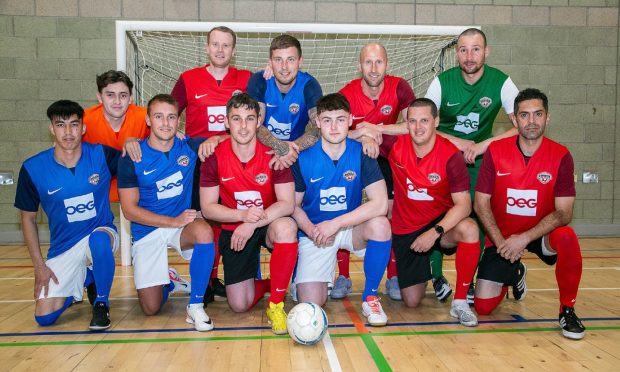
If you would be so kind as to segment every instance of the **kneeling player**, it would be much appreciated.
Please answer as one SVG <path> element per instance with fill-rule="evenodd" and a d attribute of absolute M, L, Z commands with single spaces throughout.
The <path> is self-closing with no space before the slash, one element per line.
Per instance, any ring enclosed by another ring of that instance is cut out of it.
<path fill-rule="evenodd" d="M 230 131 L 230 137 L 219 144 L 213 155 L 206 160 L 201 169 L 200 196 L 203 217 L 222 223 L 222 233 L 218 243 L 224 266 L 224 278 L 229 306 L 236 312 L 244 312 L 250 309 L 268 290 L 271 294 L 267 314 L 274 333 L 284 335 L 287 331 L 283 300 L 290 280 L 297 256 L 297 226 L 290 216 L 294 209 L 294 183 L 290 170 L 276 171 L 269 168 L 271 156 L 267 154 L 270 149 L 257 141 L 256 132 L 261 123 L 259 103 L 246 94 L 239 94 L 231 98 L 227 104 L 225 125 Z M 270 280 L 254 280 L 261 246 L 272 248 L 270 264 Z"/>
<path fill-rule="evenodd" d="M 15 205 L 21 212 L 23 236 L 33 262 L 35 281 L 35 321 L 42 326 L 52 325 L 73 302 L 82 300 L 84 287 L 94 280 L 96 287 L 96 298 L 89 287 L 89 299 L 93 305 L 93 314 L 89 329 L 102 330 L 110 326 L 108 298 L 115 270 L 114 253 L 120 241 L 115 228 L 108 195 L 111 177 L 116 174 L 119 152 L 105 146 L 82 143 L 81 139 L 86 129 L 82 122 L 84 111 L 76 102 L 62 100 L 54 103 L 46 110 L 50 123 L 49 128 L 54 138 L 54 147 L 26 160 L 21 168 L 16 194 Z M 47 261 L 42 260 L 36 218 L 40 203 L 48 218 L 51 238 Z M 92 273 L 86 266 L 92 261 Z"/>
<path fill-rule="evenodd" d="M 475 209 L 488 234 L 485 251 L 481 261 L 476 285 L 475 308 L 479 314 L 489 314 L 498 306 L 507 290 L 506 285 L 513 286 L 513 295 L 516 300 L 522 300 L 526 294 L 526 267 L 520 260 L 526 251 L 534 252 L 547 265 L 557 264 L 555 273 L 560 295 L 559 323 L 565 338 L 580 339 L 585 336 L 585 328 L 575 313 L 573 307 L 575 303 L 582 271 L 582 259 L 578 239 L 572 228 L 565 226 L 571 221 L 575 195 L 573 176 L 573 159 L 567 148 L 545 137 L 544 132 L 549 119 L 548 112 L 548 100 L 545 94 L 536 89 L 525 89 L 519 93 L 515 100 L 515 116 L 512 120 L 519 134 L 493 143 L 489 147 L 483 159 L 475 194 Z"/>
<path fill-rule="evenodd" d="M 449 141 L 438 135 L 436 129 L 439 124 L 437 108 L 432 100 L 421 98 L 410 104 L 407 114 L 407 125 L 409 133 L 383 143 L 381 151 L 389 151 L 388 159 L 393 172 L 394 188 L 394 205 L 392 218 L 393 245 L 395 252 L 398 278 L 403 300 L 408 307 L 417 307 L 425 295 L 426 284 L 431 278 L 429 256 L 435 250 L 456 247 L 456 258 L 457 286 L 451 308 L 450 314 L 466 326 L 475 326 L 479 323 L 466 301 L 466 294 L 473 277 L 479 258 L 479 231 L 475 222 L 468 217 L 471 211 L 471 198 L 469 192 L 469 178 L 463 156 Z"/>
<path fill-rule="evenodd" d="M 296 278 L 297 296 L 301 302 L 309 301 L 322 305 L 326 302 L 328 285 L 333 279 L 338 248 L 346 249 L 364 257 L 365 288 L 362 297 L 362 310 L 370 325 L 381 326 L 386 324 L 388 319 L 382 308 L 377 295 L 377 290 L 388 262 L 391 243 L 389 222 L 386 217 L 388 202 L 386 185 L 376 160 L 363 154 L 361 144 L 347 137 L 352 121 L 349 103 L 343 95 L 338 93 L 324 96 L 317 103 L 317 115 L 316 122 L 321 134 L 320 141 L 300 154 L 298 162 L 293 165 L 296 189 L 296 201 L 298 206 L 293 215 L 300 229 L 299 255 Z M 361 204 L 363 190 L 365 190 L 368 201 Z"/>
<path fill-rule="evenodd" d="M 146 316 L 157 314 L 167 299 L 170 292 L 175 291 L 175 283 L 169 275 L 167 249 L 172 246 L 184 259 L 190 260 L 189 270 L 192 281 L 186 320 L 199 331 L 213 330 L 213 323 L 203 309 L 203 295 L 207 287 L 214 257 L 213 233 L 209 225 L 198 215 L 197 210 L 190 210 L 193 170 L 198 157 L 196 153 L 203 138 L 181 140 L 176 137 L 179 121 L 177 101 L 171 96 L 164 93 L 150 99 L 147 109 L 147 123 L 151 129 L 149 137 L 140 144 L 142 160 L 134 163 L 128 158 L 120 158 L 118 182 L 122 209 L 128 220 L 132 221 L 132 256 L 134 268 L 134 279 L 141 307 Z"/>

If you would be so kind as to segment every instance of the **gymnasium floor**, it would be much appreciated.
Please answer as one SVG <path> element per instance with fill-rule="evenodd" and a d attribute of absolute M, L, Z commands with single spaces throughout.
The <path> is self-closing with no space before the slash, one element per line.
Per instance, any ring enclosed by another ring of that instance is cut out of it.
<path fill-rule="evenodd" d="M 390 319 L 387 327 L 371 328 L 362 322 L 359 291 L 362 287 L 361 260 L 353 260 L 351 269 L 355 290 L 348 300 L 329 302 L 325 308 L 330 322 L 329 336 L 315 346 L 298 346 L 287 336 L 276 336 L 271 333 L 264 313 L 265 299 L 247 314 L 233 314 L 224 301 L 208 305 L 207 312 L 215 323 L 215 330 L 207 333 L 196 332 L 185 321 L 186 298 L 174 295 L 158 316 L 143 317 L 136 299 L 131 267 L 118 266 L 111 295 L 112 326 L 107 332 L 95 333 L 87 331 L 91 313 L 87 300 L 68 309 L 55 326 L 39 328 L 33 320 L 33 270 L 26 248 L 22 246 L 1 246 L 0 252 L 0 370 L 95 371 L 101 370 L 162 371 L 338 371 L 413 371 L 448 370 L 457 371 L 538 370 L 563 371 L 584 370 L 603 371 L 620 370 L 620 238 L 581 239 L 584 268 L 576 310 L 587 328 L 585 340 L 572 341 L 562 337 L 557 324 L 558 297 L 553 268 L 547 267 L 533 255 L 526 256 L 528 293 L 524 301 L 505 300 L 492 316 L 479 317 L 480 325 L 476 328 L 464 328 L 449 316 L 449 303 L 439 304 L 430 291 L 419 309 L 406 309 L 402 302 L 393 302 L 386 297 L 381 301 Z M 454 284 L 454 258 L 446 258 L 446 277 Z M 189 266 L 171 255 L 171 261 L 181 274 L 187 275 Z M 286 310 L 294 304 L 287 296 Z M 263 274 L 269 266 L 263 262 Z"/>

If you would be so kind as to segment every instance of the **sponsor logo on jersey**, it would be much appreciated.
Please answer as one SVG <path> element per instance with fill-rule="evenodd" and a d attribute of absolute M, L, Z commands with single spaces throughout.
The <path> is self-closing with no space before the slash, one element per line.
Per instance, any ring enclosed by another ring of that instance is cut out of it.
<path fill-rule="evenodd" d="M 538 173 L 537 177 L 538 181 L 542 184 L 546 184 L 550 182 L 552 179 L 552 175 L 548 172 L 545 171 Z"/>
<path fill-rule="evenodd" d="M 423 201 L 431 201 L 435 199 L 428 194 L 428 190 L 425 188 L 417 188 L 409 178 L 406 179 L 407 189 L 407 197 L 412 200 Z"/>
<path fill-rule="evenodd" d="M 178 165 L 186 167 L 189 163 L 189 157 L 186 155 L 181 155 L 177 160 Z"/>
<path fill-rule="evenodd" d="M 292 103 L 289 107 L 289 111 L 293 114 L 295 114 L 299 112 L 300 108 L 299 104 L 295 103 Z"/>
<path fill-rule="evenodd" d="M 226 107 L 224 106 L 211 106 L 207 108 L 207 122 L 209 131 L 224 131 L 225 129 Z"/>
<path fill-rule="evenodd" d="M 427 176 L 429 180 L 432 184 L 437 184 L 440 180 L 441 182 L 441 176 L 437 173 L 432 173 Z"/>
<path fill-rule="evenodd" d="M 347 181 L 351 182 L 352 181 L 356 178 L 357 175 L 355 171 L 352 170 L 348 170 L 343 173 L 343 178 Z"/>
<path fill-rule="evenodd" d="M 267 182 L 268 178 L 268 177 L 265 173 L 261 173 L 257 175 L 256 175 L 255 179 L 257 183 L 258 183 L 261 185 L 265 184 Z"/>
<path fill-rule="evenodd" d="M 242 210 L 246 210 L 253 207 L 263 208 L 263 201 L 260 192 L 256 191 L 245 191 L 241 192 L 235 192 L 234 196 L 237 205 L 237 209 Z"/>
<path fill-rule="evenodd" d="M 467 134 L 477 131 L 479 126 L 479 114 L 471 112 L 467 116 L 459 115 L 457 117 L 457 123 L 455 124 L 454 131 L 461 132 Z"/>
<path fill-rule="evenodd" d="M 320 192 L 320 211 L 338 211 L 347 209 L 346 192 L 346 187 L 333 187 L 325 190 L 321 189 Z"/>
<path fill-rule="evenodd" d="M 161 180 L 156 181 L 157 193 L 157 199 L 159 200 L 171 198 L 180 195 L 183 191 L 183 177 L 181 172 L 177 170 L 177 172 Z"/>
<path fill-rule="evenodd" d="M 392 111 L 393 109 L 391 105 L 385 105 L 381 107 L 380 111 L 385 115 L 389 115 Z"/>
<path fill-rule="evenodd" d="M 243 91 L 238 89 L 233 91 L 231 96 L 235 96 L 243 93 Z"/>
<path fill-rule="evenodd" d="M 93 185 L 96 186 L 99 182 L 100 177 L 99 174 L 95 173 L 89 177 L 88 182 Z"/>
<path fill-rule="evenodd" d="M 271 116 L 267 124 L 267 127 L 272 133 L 276 138 L 284 140 L 289 140 L 291 133 L 292 123 L 281 123 L 272 117 Z"/>
<path fill-rule="evenodd" d="M 73 222 L 84 221 L 93 218 L 97 216 L 94 200 L 94 196 L 92 192 L 87 194 L 67 199 L 64 200 L 64 204 L 68 222 Z"/>
<path fill-rule="evenodd" d="M 507 190 L 507 199 L 506 212 L 509 214 L 523 216 L 536 216 L 537 200 L 537 190 L 521 190 L 509 188 Z"/>
<path fill-rule="evenodd" d="M 492 99 L 488 97 L 483 97 L 479 100 L 479 104 L 484 108 L 485 108 L 489 107 L 492 103 Z"/>

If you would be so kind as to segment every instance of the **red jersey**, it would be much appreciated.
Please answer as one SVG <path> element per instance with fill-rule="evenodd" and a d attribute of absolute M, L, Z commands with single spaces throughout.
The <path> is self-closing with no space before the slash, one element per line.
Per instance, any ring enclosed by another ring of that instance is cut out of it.
<path fill-rule="evenodd" d="M 233 95 L 245 92 L 251 72 L 247 70 L 239 70 L 230 66 L 227 74 L 220 83 L 207 71 L 208 65 L 188 70 L 182 73 L 171 93 L 176 98 L 180 105 L 180 111 L 186 108 L 186 134 L 191 137 L 208 137 L 226 133 L 224 122 L 226 111 L 226 104 Z"/>
<path fill-rule="evenodd" d="M 355 129 L 357 124 L 364 121 L 375 124 L 395 124 L 401 111 L 409 105 L 416 98 L 409 84 L 403 78 L 387 75 L 384 77 L 384 88 L 376 102 L 364 94 L 362 87 L 362 79 L 354 79 L 339 91 L 346 97 L 350 105 L 353 122 L 351 129 Z"/>
<path fill-rule="evenodd" d="M 427 155 L 420 159 L 414 151 L 410 134 L 398 136 L 389 153 L 388 160 L 393 173 L 394 191 L 394 203 L 392 215 L 392 232 L 396 234 L 407 234 L 417 231 L 448 211 L 454 205 L 451 194 L 469 190 L 469 178 L 466 166 L 462 155 L 455 146 L 438 134 L 433 148 Z"/>
<path fill-rule="evenodd" d="M 491 208 L 498 227 L 504 237 L 509 237 L 514 234 L 518 234 L 528 230 L 537 224 L 542 218 L 555 211 L 556 182 L 558 182 L 562 160 L 569 152 L 567 148 L 543 136 L 542 145 L 527 162 L 517 145 L 516 136 L 492 142 L 488 149 L 495 170 L 494 185 L 491 198 Z M 494 244 L 487 237 L 485 245 L 490 246 Z M 486 166 L 484 158 L 481 169 Z"/>

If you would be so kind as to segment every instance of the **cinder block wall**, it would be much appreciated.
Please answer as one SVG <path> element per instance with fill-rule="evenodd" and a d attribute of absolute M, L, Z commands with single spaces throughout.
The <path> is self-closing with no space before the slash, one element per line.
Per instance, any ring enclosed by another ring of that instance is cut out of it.
<path fill-rule="evenodd" d="M 360 23 L 467 25 L 480 25 L 487 34 L 492 49 L 489 63 L 509 73 L 519 88 L 530 86 L 542 89 L 550 95 L 552 122 L 548 134 L 568 146 L 574 155 L 578 178 L 574 225 L 583 233 L 620 234 L 620 153 L 616 139 L 620 131 L 617 119 L 620 98 L 617 93 L 618 59 L 618 0 L 370 0 L 310 1 L 240 0 L 230 1 L 204 0 L 0 0 L 0 170 L 11 170 L 17 176 L 22 160 L 51 145 L 44 109 L 54 100 L 65 98 L 76 100 L 86 106 L 94 104 L 96 88 L 94 80 L 96 74 L 115 67 L 115 19 L 214 21 Z M 12 206 L 16 186 L 0 186 L 0 242 L 19 241 L 19 212 Z M 600 183 L 583 185 L 579 180 L 584 170 L 597 171 L 600 176 Z M 47 228 L 41 215 L 42 231 Z M 505 115 L 498 119 L 506 125 Z"/>

